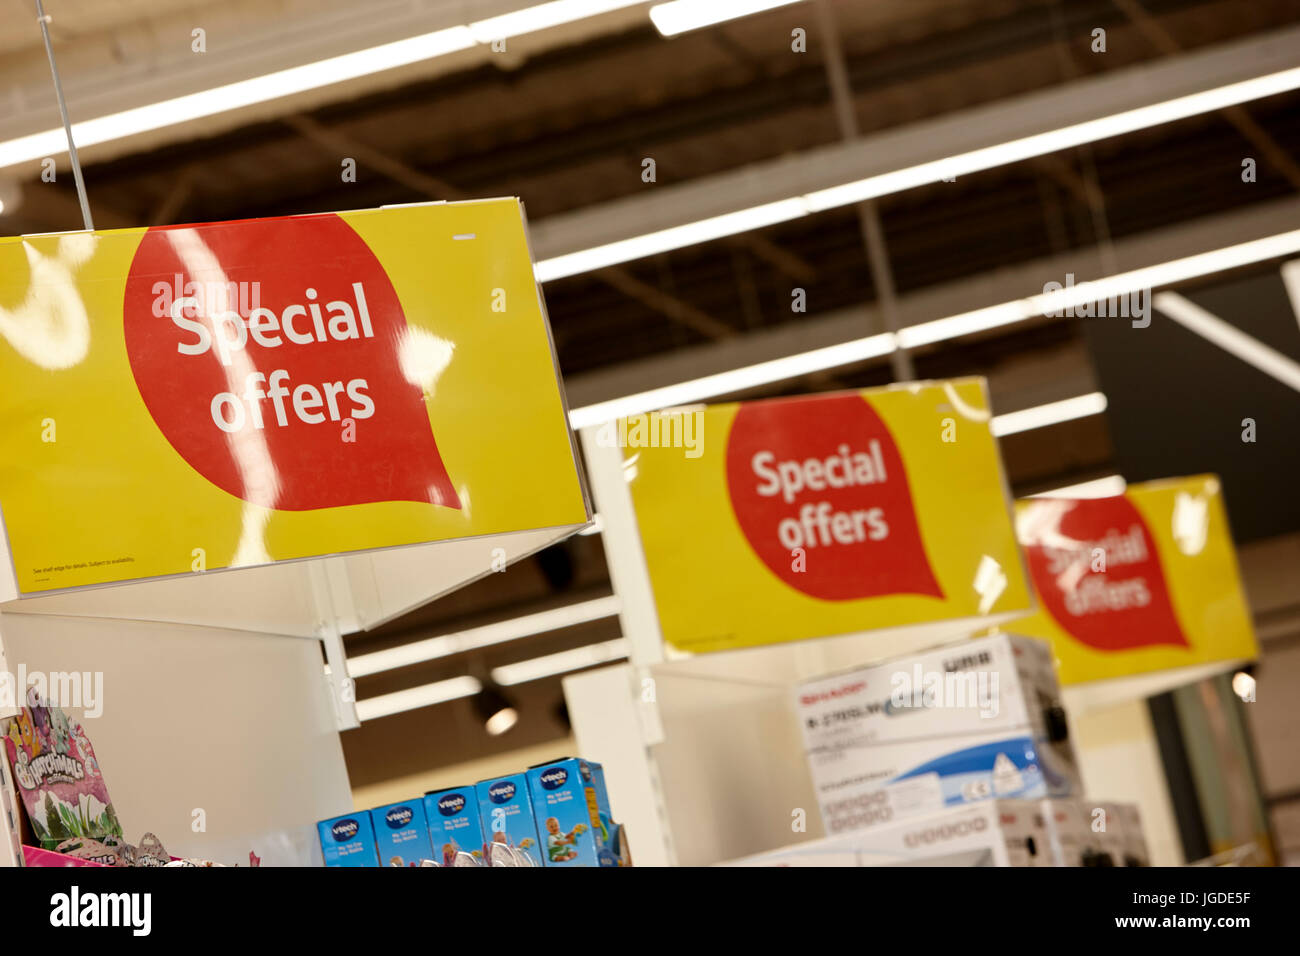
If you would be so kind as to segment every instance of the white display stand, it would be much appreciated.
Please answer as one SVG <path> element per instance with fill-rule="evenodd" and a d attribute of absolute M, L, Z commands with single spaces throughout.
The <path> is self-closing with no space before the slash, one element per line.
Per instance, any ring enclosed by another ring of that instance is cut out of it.
<path fill-rule="evenodd" d="M 594 426 L 581 432 L 589 479 L 604 529 L 603 540 L 614 590 L 622 605 L 621 624 L 629 646 L 629 664 L 569 676 L 563 683 L 579 751 L 603 763 L 613 804 L 627 826 L 637 865 L 711 865 L 824 835 L 794 707 L 794 686 L 804 679 L 871 663 L 968 636 L 997 620 L 946 622 L 697 656 L 676 655 L 663 641 L 619 447 L 601 447 Z M 1114 708 L 1236 666 L 1223 663 L 1066 688 L 1062 695 L 1075 732 L 1076 750 L 1089 797 L 1137 802 L 1143 811 L 1155 864 L 1170 865 L 1180 861 L 1176 828 L 1152 730 L 1129 717 L 1122 721 L 1126 734 L 1115 731 Z M 1140 757 L 1141 773 L 1126 765 Z"/>
<path fill-rule="evenodd" d="M 793 706 L 793 686 L 801 680 L 956 640 L 1013 615 L 947 621 L 696 656 L 681 655 L 665 649 L 623 465 L 623 449 L 601 444 L 595 425 L 580 432 L 591 487 L 604 530 L 602 536 L 613 587 L 621 602 L 620 622 L 629 646 L 630 664 L 577 675 L 564 681 L 570 717 L 581 752 L 604 764 L 611 799 L 628 828 L 634 860 L 639 865 L 705 865 L 738 858 L 822 835 L 819 814 Z M 805 830 L 791 829 L 801 817 Z"/>
<path fill-rule="evenodd" d="M 152 829 L 172 854 L 247 866 L 251 850 L 267 865 L 322 865 L 314 822 L 354 811 L 339 731 L 359 725 L 341 635 L 381 624 L 446 592 L 568 536 L 587 525 L 574 525 L 221 571 L 19 598 L 4 538 L 0 536 L 0 667 L 11 673 L 89 672 L 102 677 L 107 718 L 83 718 L 129 843 Z M 17 863 L 5 840 L 0 840 L 0 866 Z"/>
<path fill-rule="evenodd" d="M 313 822 L 352 810 L 352 798 L 333 708 L 322 675 L 320 646 L 303 638 L 198 626 L 5 612 L 0 617 L 9 671 L 102 675 L 102 698 L 91 703 L 105 715 L 87 717 L 83 708 L 67 708 L 86 727 L 128 843 L 136 843 L 146 829 L 157 833 L 172 854 L 248 866 L 250 849 L 268 865 L 322 865 Z"/>

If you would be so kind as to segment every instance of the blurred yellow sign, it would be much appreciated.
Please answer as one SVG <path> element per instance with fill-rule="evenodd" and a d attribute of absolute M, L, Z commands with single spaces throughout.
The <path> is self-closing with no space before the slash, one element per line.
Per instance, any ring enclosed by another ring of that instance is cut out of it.
<path fill-rule="evenodd" d="M 1016 505 L 1016 528 L 1039 600 L 1039 611 L 1007 626 L 1009 630 L 1050 640 L 1059 661 L 1061 683 L 1076 683 L 1210 663 L 1254 658 L 1258 652 L 1250 614 L 1242 589 L 1218 479 L 1211 475 L 1131 485 L 1123 496 L 1080 500 L 1041 498 L 1021 500 Z"/>

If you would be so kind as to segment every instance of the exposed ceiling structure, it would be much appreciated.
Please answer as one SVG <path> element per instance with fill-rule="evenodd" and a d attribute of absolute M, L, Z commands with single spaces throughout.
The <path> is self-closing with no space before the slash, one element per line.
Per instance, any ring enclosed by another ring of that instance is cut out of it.
<path fill-rule="evenodd" d="M 947 156 L 956 138 L 994 135 L 1056 108 L 1101 109 L 1103 88 L 1139 100 L 1158 85 L 1203 83 L 1217 50 L 1234 43 L 1300 67 L 1300 5 L 1288 0 L 838 0 L 798 3 L 668 39 L 656 32 L 642 3 L 508 40 L 503 51 L 485 44 L 242 109 L 88 147 L 82 156 L 92 208 L 99 228 L 292 214 L 417 201 L 503 195 L 522 196 L 540 248 L 580 229 L 617 229 L 630 209 L 737 201 L 783 175 L 817 177 L 846 139 L 832 90 L 835 42 L 841 46 L 864 171 L 911 135 L 911 149 Z M 1032 295 L 1070 273 L 1094 278 L 1300 226 L 1300 92 L 1284 92 L 957 176 L 887 193 L 875 200 L 903 326 Z M 845 205 L 545 283 L 544 291 L 563 373 L 574 406 L 880 332 L 885 321 L 856 206 Z M 523 0 L 348 3 L 46 0 L 73 121 L 525 7 Z M 918 378 L 985 374 L 999 413 L 1092 393 L 1098 387 L 1080 318 L 1023 322 L 926 346 L 913 355 Z M 599 536 L 589 534 L 348 642 L 352 656 L 610 593 Z M 1004 437 L 1001 447 L 1014 492 L 1024 494 L 1116 473 L 1115 451 L 1104 415 L 1093 415 Z M 0 143 L 58 126 L 32 3 L 0 0 L 6 31 L 0 39 Z M 361 699 L 618 638 L 618 619 L 609 617 L 359 678 Z M 484 747 L 465 700 L 376 719 L 344 737 L 355 778 L 415 760 L 456 762 L 456 753 L 412 754 L 400 742 L 454 722 L 467 752 Z M 78 228 L 81 220 L 65 163 L 54 183 L 41 182 L 36 159 L 0 169 L 23 193 L 0 219 L 4 235 Z M 743 389 L 745 397 L 887 383 L 894 375 L 887 355 Z M 536 741 L 558 732 L 558 677 L 519 684 Z M 340 179 L 345 158 L 357 161 L 356 183 Z M 202 28 L 208 52 L 195 53 L 193 30 Z M 1257 161 L 1254 182 L 1242 181 L 1246 158 Z M 1277 271 L 1267 257 L 1244 272 Z M 807 311 L 791 309 L 799 289 Z"/>

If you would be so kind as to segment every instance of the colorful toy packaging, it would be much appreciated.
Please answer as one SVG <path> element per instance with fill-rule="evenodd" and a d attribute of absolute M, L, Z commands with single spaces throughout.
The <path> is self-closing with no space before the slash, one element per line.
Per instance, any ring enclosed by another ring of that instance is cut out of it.
<path fill-rule="evenodd" d="M 487 843 L 488 864 L 492 866 L 544 866 L 538 842 L 538 832 L 533 813 L 526 777 L 523 773 L 481 781 L 476 785 L 479 813 Z"/>
<path fill-rule="evenodd" d="M 613 825 L 606 806 L 602 808 L 603 774 L 598 766 L 573 757 L 534 766 L 526 773 L 535 816 L 539 824 L 539 837 L 544 849 L 544 861 L 546 866 L 620 866 L 611 848 L 611 832 Z"/>
<path fill-rule="evenodd" d="M 482 864 L 484 857 L 484 832 L 480 818 L 476 792 L 472 785 L 435 791 L 426 794 L 423 801 L 434 858 L 444 866 L 469 865 L 462 854 L 468 854 L 475 864 Z"/>
<path fill-rule="evenodd" d="M 70 840 L 115 846 L 122 843 L 122 830 L 111 803 L 94 751 L 81 725 L 56 706 L 48 706 L 34 688 L 28 692 L 27 704 L 18 715 L 6 722 L 4 739 L 5 753 L 35 838 L 44 849 L 53 850 Z"/>
<path fill-rule="evenodd" d="M 381 866 L 418 866 L 422 860 L 430 858 L 430 840 L 424 803 L 421 799 L 371 809 L 370 814 L 378 858 Z"/>
<path fill-rule="evenodd" d="M 370 814 L 364 812 L 357 814 L 344 816 L 322 821 L 316 825 L 326 867 L 375 867 L 379 866 L 376 844 Z"/>
<path fill-rule="evenodd" d="M 587 761 L 592 773 L 596 793 L 600 819 L 603 828 L 609 856 L 613 861 L 601 863 L 606 866 L 621 866 L 626 867 L 633 866 L 624 825 L 614 822 L 602 765 L 593 761 Z"/>

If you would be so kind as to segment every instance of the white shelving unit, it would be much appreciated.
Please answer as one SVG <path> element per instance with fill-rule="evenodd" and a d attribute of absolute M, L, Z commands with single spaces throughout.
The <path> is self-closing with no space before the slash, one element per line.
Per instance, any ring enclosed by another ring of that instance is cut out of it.
<path fill-rule="evenodd" d="M 246 865 L 251 849 L 268 865 L 320 865 L 314 822 L 354 809 L 339 733 L 358 724 L 340 635 L 386 621 L 490 571 L 493 559 L 517 560 L 586 526 L 575 525 L 125 584 L 24 598 L 18 596 L 6 548 L 0 567 L 0 668 L 31 673 L 81 672 L 101 676 L 106 717 L 84 719 L 129 842 L 153 829 L 172 853 Z M 16 862 L 0 845 L 0 865 Z"/>
<path fill-rule="evenodd" d="M 563 684 L 579 750 L 603 761 L 613 801 L 627 825 L 637 865 L 708 865 L 757 853 L 823 835 L 793 703 L 793 687 L 803 679 L 878 661 L 967 636 L 1008 618 L 969 619 L 694 656 L 678 655 L 664 644 L 620 449 L 599 444 L 595 427 L 581 433 L 591 487 L 604 528 L 602 538 L 629 650 L 629 663 L 568 677 Z M 1169 866 L 1181 860 L 1178 832 L 1161 765 L 1155 733 L 1141 703 L 1145 697 L 1233 668 L 1233 661 L 1063 688 L 1087 795 L 1139 803 L 1154 862 Z M 792 830 L 792 811 L 806 810 L 806 831 Z"/>

